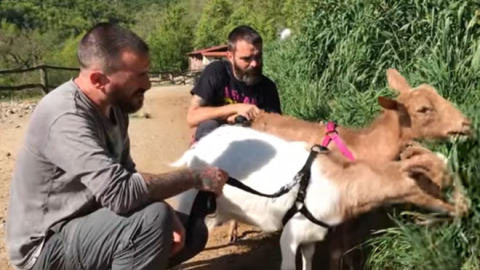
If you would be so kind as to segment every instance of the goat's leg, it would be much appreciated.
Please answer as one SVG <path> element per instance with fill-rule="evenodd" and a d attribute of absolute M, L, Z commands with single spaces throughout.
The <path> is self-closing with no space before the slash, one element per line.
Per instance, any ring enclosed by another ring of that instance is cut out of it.
<path fill-rule="evenodd" d="M 442 211 L 448 214 L 452 217 L 456 215 L 456 207 L 453 205 L 443 201 L 443 200 L 430 196 L 421 194 L 423 195 L 409 197 L 408 201 L 416 205 L 439 211 Z"/>
<path fill-rule="evenodd" d="M 313 261 L 313 257 L 315 252 L 315 243 L 306 243 L 301 246 L 302 255 L 302 270 L 312 270 Z"/>
<path fill-rule="evenodd" d="M 291 226 L 291 222 L 288 222 L 282 232 L 280 239 L 280 245 L 282 257 L 281 265 L 280 270 L 296 270 L 296 252 L 298 248 L 299 244 L 296 238 L 295 232 L 293 226 Z"/>
<path fill-rule="evenodd" d="M 232 220 L 230 223 L 229 235 L 229 239 L 230 243 L 234 243 L 237 241 L 238 229 L 237 231 L 238 226 L 238 222 L 236 220 Z"/>
<path fill-rule="evenodd" d="M 410 142 L 410 143 L 406 145 L 404 149 L 401 151 L 400 155 L 400 159 L 403 160 L 409 159 L 414 156 L 418 155 L 427 154 L 432 154 L 433 152 L 429 149 L 423 146 L 419 143 L 415 142 Z"/>
<path fill-rule="evenodd" d="M 313 245 L 310 247 L 306 247 L 306 251 L 303 247 L 302 258 L 306 267 L 312 267 L 312 260 L 315 249 L 314 243 L 323 240 L 328 231 L 327 229 L 316 225 L 301 216 L 301 214 L 296 214 L 286 224 L 282 231 L 280 239 L 281 254 L 282 254 L 281 270 L 296 270 L 296 253 L 299 247 L 304 245 L 302 244 Z"/>

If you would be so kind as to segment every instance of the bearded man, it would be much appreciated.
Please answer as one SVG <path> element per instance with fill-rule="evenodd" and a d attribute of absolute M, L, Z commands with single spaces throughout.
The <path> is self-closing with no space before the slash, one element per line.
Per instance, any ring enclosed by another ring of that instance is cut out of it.
<path fill-rule="evenodd" d="M 233 122 L 236 116 L 241 115 L 252 121 L 258 114 L 262 110 L 281 114 L 281 106 L 276 84 L 271 80 L 262 74 L 263 41 L 258 32 L 249 26 L 242 25 L 233 29 L 228 36 L 228 43 L 227 60 L 214 61 L 206 66 L 197 83 L 191 91 L 192 97 L 187 116 L 187 122 L 194 131 L 194 141 L 198 140 L 222 124 Z"/>
<path fill-rule="evenodd" d="M 198 140 L 223 124 L 234 122 L 236 117 L 240 115 L 250 120 L 254 120 L 261 110 L 281 114 L 281 106 L 276 84 L 271 80 L 262 74 L 263 41 L 258 32 L 249 26 L 242 25 L 233 29 L 228 36 L 228 44 L 227 59 L 213 62 L 206 66 L 197 83 L 191 91 L 193 96 L 187 114 L 187 122 L 194 130 L 192 143 Z M 202 219 L 207 215 L 212 213 L 216 210 L 215 198 L 211 193 L 195 189 L 191 189 L 173 197 L 175 211 L 196 220 Z"/>
<path fill-rule="evenodd" d="M 80 65 L 80 73 L 45 96 L 38 104 L 31 117 L 22 147 L 16 160 L 16 166 L 11 184 L 10 197 L 6 226 L 6 239 L 10 261 L 15 269 L 83 269 L 87 270 L 114 269 L 164 270 L 185 261 L 202 251 L 207 241 L 208 231 L 203 221 L 175 211 L 164 200 L 187 190 L 195 189 L 219 195 L 229 175 L 214 166 L 201 171 L 185 169 L 159 174 L 138 172 L 130 154 L 130 142 L 128 134 L 129 114 L 137 111 L 142 107 L 145 93 L 151 86 L 148 74 L 150 62 L 148 45 L 135 34 L 115 24 L 100 23 L 88 31 L 80 41 L 77 54 Z"/>

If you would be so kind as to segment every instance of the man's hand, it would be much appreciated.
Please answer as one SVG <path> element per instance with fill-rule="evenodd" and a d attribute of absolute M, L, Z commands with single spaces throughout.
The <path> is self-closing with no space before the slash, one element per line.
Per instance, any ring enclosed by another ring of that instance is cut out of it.
<path fill-rule="evenodd" d="M 195 176 L 199 178 L 199 184 L 196 188 L 203 191 L 213 192 L 218 196 L 222 194 L 223 187 L 228 179 L 228 174 L 224 171 L 216 167 L 209 167 L 199 172 L 195 172 Z"/>
<path fill-rule="evenodd" d="M 170 257 L 174 256 L 176 254 L 181 250 L 183 249 L 185 242 L 186 232 L 184 227 L 173 209 L 172 208 L 173 220 L 173 245 L 171 251 Z"/>
<path fill-rule="evenodd" d="M 243 103 L 236 103 L 238 104 L 234 104 L 235 108 L 236 114 L 239 115 L 245 116 L 248 120 L 253 120 L 260 112 L 260 110 L 256 105 Z M 231 116 L 226 120 L 228 121 L 232 116 Z"/>

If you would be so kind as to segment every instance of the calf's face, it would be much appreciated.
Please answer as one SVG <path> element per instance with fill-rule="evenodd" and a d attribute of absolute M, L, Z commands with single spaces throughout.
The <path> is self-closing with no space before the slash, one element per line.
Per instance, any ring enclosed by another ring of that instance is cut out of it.
<path fill-rule="evenodd" d="M 397 100 L 384 97 L 378 97 L 379 104 L 385 109 L 390 110 L 396 110 L 401 116 L 401 123 L 403 127 L 410 128 L 412 134 L 415 138 L 428 139 L 448 139 L 471 135 L 471 121 L 458 109 L 451 103 L 441 96 L 438 93 L 434 88 L 426 84 L 423 84 L 415 88 L 411 87 L 405 78 L 392 68 L 387 71 L 387 76 L 390 87 L 399 93 Z"/>

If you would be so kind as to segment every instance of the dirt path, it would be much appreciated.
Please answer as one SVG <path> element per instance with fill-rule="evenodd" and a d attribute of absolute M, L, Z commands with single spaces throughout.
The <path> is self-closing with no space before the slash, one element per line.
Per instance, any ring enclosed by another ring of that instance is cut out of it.
<path fill-rule="evenodd" d="M 132 146 L 132 156 L 139 169 L 147 172 L 158 173 L 170 170 L 168 164 L 178 158 L 188 147 L 190 136 L 185 120 L 185 116 L 190 96 L 188 92 L 190 88 L 189 86 L 167 86 L 152 88 L 146 95 L 146 103 L 139 115 L 145 112 L 151 115 L 151 118 L 131 117 L 130 133 Z M 206 250 L 176 269 L 209 269 L 214 270 L 227 269 L 232 270 L 255 269 L 278 269 L 280 258 L 278 243 L 278 235 L 267 235 L 250 226 L 240 225 L 239 232 L 241 238 L 235 245 L 227 245 L 227 226 L 222 226 L 215 229 L 210 237 Z M 0 222 L 4 223 L 8 200 L 9 184 L 16 154 L 19 149 L 28 120 L 28 113 L 13 113 L 8 115 L 8 120 L 0 122 Z M 4 230 L 2 225 L 0 231 L 0 270 L 9 269 L 4 242 Z M 5 110 L 0 105 L 1 115 L 6 114 Z M 260 268 L 259 263 L 265 264 Z M 28 107 L 28 104 L 21 106 Z"/>

